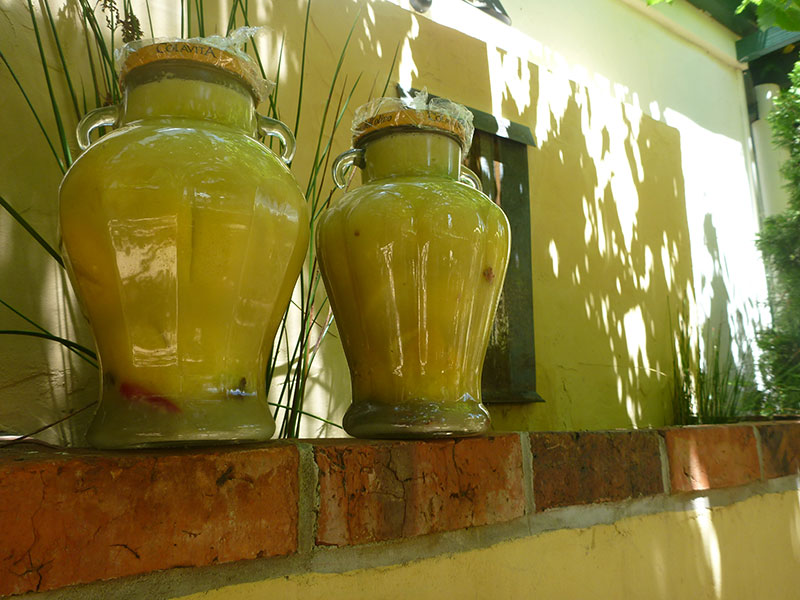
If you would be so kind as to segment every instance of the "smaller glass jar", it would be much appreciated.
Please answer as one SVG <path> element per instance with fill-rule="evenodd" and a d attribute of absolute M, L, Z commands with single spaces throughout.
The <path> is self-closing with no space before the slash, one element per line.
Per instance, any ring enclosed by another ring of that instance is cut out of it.
<path fill-rule="evenodd" d="M 471 113 L 459 105 L 439 99 L 430 102 L 419 96 L 410 107 L 398 99 L 376 99 L 356 111 L 353 148 L 339 157 L 333 166 L 336 184 L 344 188 L 346 169 L 353 164 L 362 168 L 362 186 L 345 194 L 322 214 L 315 237 L 321 270 L 351 372 L 352 402 L 344 418 L 344 428 L 352 436 L 372 438 L 404 438 L 475 435 L 487 431 L 490 417 L 481 403 L 482 366 L 508 260 L 510 237 L 508 221 L 502 210 L 480 191 L 479 179 L 461 164 L 462 153 L 468 148 L 472 135 Z"/>
<path fill-rule="evenodd" d="M 273 340 L 305 257 L 309 235 L 308 212 L 302 193 L 286 165 L 294 153 L 294 137 L 284 124 L 257 114 L 256 105 L 267 91 L 254 63 L 234 48 L 220 48 L 218 40 L 183 40 L 128 46 L 122 58 L 123 105 L 93 110 L 78 125 L 78 139 L 84 151 L 65 176 L 60 189 L 60 220 L 63 255 L 74 287 L 92 327 L 101 364 L 102 384 L 100 404 L 86 437 L 94 447 L 111 448 L 260 441 L 270 439 L 276 426 L 267 405 L 265 371 Z M 280 138 L 281 158 L 257 140 L 259 133 Z M 113 130 L 89 147 L 89 132 L 97 126 L 113 126 Z"/>

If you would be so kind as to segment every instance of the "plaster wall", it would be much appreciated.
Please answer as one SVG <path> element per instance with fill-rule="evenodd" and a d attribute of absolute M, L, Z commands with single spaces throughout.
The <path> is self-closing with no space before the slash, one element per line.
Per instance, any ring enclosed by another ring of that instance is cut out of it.
<path fill-rule="evenodd" d="M 248 600 L 267 597 L 292 598 L 489 598 L 574 598 L 643 599 L 682 598 L 744 600 L 761 598 L 786 599 L 795 598 L 800 579 L 796 565 L 800 555 L 800 498 L 796 491 L 757 496 L 728 506 L 708 507 L 705 498 L 698 498 L 690 510 L 626 517 L 610 524 L 555 530 L 491 545 L 378 568 L 346 570 L 346 562 L 328 572 L 311 572 L 229 585 L 186 596 L 175 596 L 184 600 Z M 175 576 L 190 580 L 194 575 L 189 571 Z"/>
<path fill-rule="evenodd" d="M 361 2 L 317 0 L 313 4 L 295 173 L 304 188 L 337 58 L 352 23 L 357 20 L 343 70 L 349 86 L 362 74 L 343 122 L 349 122 L 354 107 L 382 91 L 396 47 L 400 52 L 390 80 L 448 97 L 496 116 L 501 125 L 513 120 L 531 128 L 538 147 L 529 149 L 533 270 L 538 392 L 548 401 L 538 406 L 497 406 L 492 410 L 497 429 L 567 429 L 659 426 L 668 422 L 672 340 L 678 312 L 685 310 L 690 323 L 730 330 L 738 347 L 745 349 L 766 294 L 763 271 L 753 244 L 757 224 L 742 71 L 720 55 L 733 56 L 733 35 L 680 0 L 658 11 L 674 27 L 666 28 L 626 1 L 594 0 L 554 3 L 541 0 L 505 0 L 515 26 L 513 30 L 459 0 L 438 0 L 426 17 L 409 10 L 404 0 Z M 55 345 L 35 340 L 0 337 L 0 428 L 22 433 L 95 399 L 97 388 L 94 372 Z M 0 69 L 0 129 L 15 141 L 15 151 L 0 154 L 0 193 L 37 226 L 52 244 L 56 239 L 56 191 L 61 174 L 7 71 Z M 0 216 L 0 297 L 52 330 L 90 345 L 91 338 L 58 268 L 5 213 Z M 279 105 L 283 121 L 295 123 L 305 4 L 298 2 L 258 2 L 251 7 L 250 23 L 267 23 L 271 29 L 258 42 L 269 73 L 276 74 L 281 40 L 285 40 Z M 21 3 L 1 0 L 0 44 L 50 132 L 54 127 L 26 9 Z M 306 410 L 339 421 L 350 391 L 346 366 L 337 338 L 329 337 L 320 350 Z M 83 47 L 70 3 L 55 13 L 70 61 L 80 65 Z M 150 0 L 155 36 L 176 35 L 181 14 L 173 2 Z M 85 420 L 75 419 L 46 438 L 81 443 Z M 224 3 L 206 3 L 206 24 L 227 23 L 228 6 Z M 7 311 L 0 313 L 0 328 L 23 328 L 20 318 Z M 350 147 L 346 126 L 334 137 L 333 155 Z M 302 435 L 339 434 L 308 421 Z M 71 131 L 78 116 L 65 114 L 65 128 Z M 147 32 L 143 3 L 134 4 Z"/>

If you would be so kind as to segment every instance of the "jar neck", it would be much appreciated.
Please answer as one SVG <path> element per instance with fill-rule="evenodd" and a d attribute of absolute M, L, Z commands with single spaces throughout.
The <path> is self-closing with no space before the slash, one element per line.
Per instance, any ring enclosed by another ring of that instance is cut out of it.
<path fill-rule="evenodd" d="M 186 118 L 212 121 L 242 130 L 252 136 L 256 129 L 256 116 L 254 99 L 245 85 L 221 71 L 210 74 L 198 68 L 194 74 L 190 68 L 185 68 L 176 74 L 164 69 L 149 72 L 143 67 L 126 79 L 123 99 L 122 124 L 149 119 L 172 118 Z"/>
<path fill-rule="evenodd" d="M 458 179 L 460 173 L 461 153 L 461 146 L 455 139 L 445 134 L 428 131 L 398 131 L 385 133 L 368 141 L 364 148 L 364 157 L 365 165 L 362 172 L 362 179 L 364 183 L 386 178 L 409 176 L 434 176 Z"/>

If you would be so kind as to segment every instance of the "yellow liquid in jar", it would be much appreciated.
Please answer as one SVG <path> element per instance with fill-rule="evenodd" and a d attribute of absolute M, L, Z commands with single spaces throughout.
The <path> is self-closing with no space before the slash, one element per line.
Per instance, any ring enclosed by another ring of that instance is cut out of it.
<path fill-rule="evenodd" d="M 304 198 L 287 168 L 258 142 L 233 128 L 208 119 L 201 122 L 184 106 L 180 109 L 196 118 L 127 114 L 147 119 L 107 134 L 75 163 L 61 188 L 61 234 L 73 280 L 93 329 L 103 368 L 103 398 L 89 436 L 93 445 L 104 447 L 234 439 L 267 439 L 275 428 L 266 405 L 265 369 L 272 342 L 307 248 L 308 222 Z M 197 105 L 236 106 L 233 89 L 177 79 L 144 84 L 130 91 L 148 98 L 129 97 L 129 106 L 146 105 L 157 115 L 168 111 L 179 97 Z M 247 122 L 249 113 L 229 108 L 225 120 Z"/>
<path fill-rule="evenodd" d="M 378 423 L 350 425 L 350 434 L 395 437 L 419 434 L 450 434 L 462 427 L 473 427 L 485 416 L 478 407 L 482 364 L 510 250 L 507 217 L 488 198 L 451 179 L 418 175 L 376 179 L 350 193 L 325 213 L 316 237 L 327 288 L 350 366 L 353 389 L 353 412 L 364 412 L 363 420 Z M 391 155 L 381 153 L 366 170 L 378 173 L 383 167 L 407 171 L 401 164 L 405 156 L 415 157 L 419 152 L 403 147 L 403 137 L 392 141 Z M 407 413 L 416 412 L 417 422 L 393 423 Z M 455 431 L 449 431 L 447 421 L 451 420 Z"/>

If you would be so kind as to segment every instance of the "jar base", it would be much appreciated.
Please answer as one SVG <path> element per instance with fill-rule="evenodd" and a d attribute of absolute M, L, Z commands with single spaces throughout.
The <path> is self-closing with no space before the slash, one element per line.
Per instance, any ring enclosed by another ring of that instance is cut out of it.
<path fill-rule="evenodd" d="M 156 436 L 149 433 L 142 433 L 138 434 L 129 432 L 123 435 L 112 435 L 104 431 L 94 432 L 90 430 L 87 434 L 87 440 L 92 447 L 105 450 L 114 450 L 156 448 L 173 448 L 249 444 L 269 441 L 274 433 L 274 428 L 257 431 L 217 431 L 207 435 L 198 435 L 198 432 L 190 432 L 184 435 Z"/>
<path fill-rule="evenodd" d="M 372 439 L 414 439 L 479 436 L 488 432 L 490 422 L 488 412 L 481 403 L 470 398 L 448 403 L 425 401 L 389 404 L 381 402 L 355 401 L 346 412 L 343 421 L 343 426 L 346 432 L 353 437 Z"/>
<path fill-rule="evenodd" d="M 275 425 L 266 403 L 254 398 L 238 402 L 233 406 L 198 399 L 182 401 L 179 412 L 118 402 L 112 397 L 107 397 L 102 400 L 87 433 L 87 440 L 91 446 L 101 449 L 116 449 L 162 447 L 180 447 L 252 443 L 268 441 L 275 431 Z"/>

